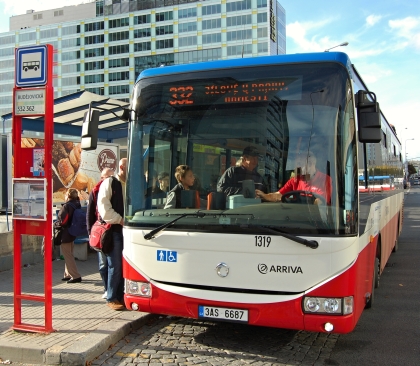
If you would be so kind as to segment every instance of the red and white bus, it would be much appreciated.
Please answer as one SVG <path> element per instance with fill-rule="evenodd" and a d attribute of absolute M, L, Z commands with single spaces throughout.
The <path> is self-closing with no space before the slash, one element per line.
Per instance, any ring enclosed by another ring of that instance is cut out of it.
<path fill-rule="evenodd" d="M 388 190 L 392 190 L 396 189 L 394 179 L 394 177 L 390 176 L 369 176 L 368 180 L 368 184 L 366 186 L 365 176 L 359 176 L 359 192 L 380 192 Z"/>
<path fill-rule="evenodd" d="M 132 95 L 128 136 L 128 172 L 126 186 L 124 250 L 125 303 L 128 309 L 191 318 L 241 322 L 254 325 L 324 332 L 346 333 L 353 330 L 364 308 L 372 306 L 374 289 L 392 251 L 397 249 L 403 214 L 403 187 L 373 195 L 359 191 L 359 168 L 368 176 L 369 153 L 376 152 L 375 170 L 388 169 L 395 178 L 403 178 L 401 146 L 394 129 L 383 116 L 373 94 L 366 87 L 345 53 L 322 53 L 274 56 L 229 60 L 163 67 L 143 71 L 136 82 Z M 249 146 L 259 153 L 258 170 L 270 192 L 276 192 L 295 173 L 303 170 L 300 156 L 316 155 L 316 169 L 331 178 L 331 199 L 320 204 L 313 204 L 316 195 L 306 191 L 283 195 L 282 202 L 263 202 L 242 192 L 227 196 L 217 191 L 217 183 L 226 169 L 239 163 L 243 150 Z M 169 173 L 171 189 L 177 184 L 173 173 L 178 165 L 189 165 L 196 178 L 194 186 L 182 194 L 179 208 L 165 208 L 166 194 L 154 195 L 158 174 Z"/>

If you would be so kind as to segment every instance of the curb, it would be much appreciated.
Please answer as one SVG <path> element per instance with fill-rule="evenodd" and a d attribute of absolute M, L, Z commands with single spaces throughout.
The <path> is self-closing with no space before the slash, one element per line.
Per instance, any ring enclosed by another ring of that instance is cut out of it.
<path fill-rule="evenodd" d="M 54 357 L 54 351 L 53 347 L 47 351 L 45 360 L 48 365 L 53 363 L 50 361 L 55 361 L 54 364 L 58 364 L 76 366 L 84 366 L 88 362 L 93 360 L 107 350 L 109 346 L 118 342 L 132 331 L 140 327 L 147 322 L 151 318 L 155 315 L 146 313 L 130 311 L 126 311 L 122 316 L 106 323 L 101 324 L 97 329 L 90 333 L 85 337 L 80 339 L 68 347 L 60 351 L 58 359 Z"/>
<path fill-rule="evenodd" d="M 26 343 L 25 345 L 11 344 L 2 344 L 0 347 L 0 357 L 3 359 L 9 359 L 15 362 L 54 365 L 85 366 L 88 362 L 92 361 L 108 349 L 111 345 L 116 343 L 132 331 L 137 329 L 157 315 L 133 311 L 124 311 L 121 316 L 101 324 L 94 330 L 67 347 L 63 346 L 55 345 L 46 349 L 41 346 L 33 345 Z"/>

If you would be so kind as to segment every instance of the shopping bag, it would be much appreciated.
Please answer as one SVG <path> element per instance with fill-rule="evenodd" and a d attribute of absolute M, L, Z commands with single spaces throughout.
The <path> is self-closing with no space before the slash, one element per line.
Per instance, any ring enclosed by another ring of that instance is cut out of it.
<path fill-rule="evenodd" d="M 107 223 L 101 222 L 97 220 L 92 227 L 90 236 L 89 240 L 89 244 L 92 249 L 103 252 L 105 254 L 109 254 L 113 248 L 113 244 L 112 231 L 111 229 L 112 225 Z"/>

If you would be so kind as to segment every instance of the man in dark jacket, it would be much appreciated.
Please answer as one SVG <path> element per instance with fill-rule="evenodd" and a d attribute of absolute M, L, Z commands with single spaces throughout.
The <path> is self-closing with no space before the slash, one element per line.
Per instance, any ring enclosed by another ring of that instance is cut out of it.
<path fill-rule="evenodd" d="M 110 168 L 104 168 L 101 173 L 101 179 L 95 186 L 90 193 L 89 198 L 89 203 L 87 207 L 86 222 L 88 233 L 90 237 L 91 229 L 98 218 L 97 203 L 97 197 L 100 186 L 104 179 L 114 175 L 114 170 Z M 106 256 L 102 252 L 98 252 L 99 270 L 104 286 L 104 293 L 101 298 L 107 299 L 108 266 Z"/>
<path fill-rule="evenodd" d="M 217 185 L 217 191 L 225 193 L 227 196 L 239 194 L 242 194 L 242 182 L 245 180 L 252 180 L 255 184 L 255 188 L 266 193 L 267 189 L 264 183 L 263 178 L 257 171 L 256 169 L 258 165 L 258 158 L 259 154 L 256 148 L 252 146 L 248 146 L 243 150 L 241 164 L 242 165 L 228 168 L 220 179 Z"/>

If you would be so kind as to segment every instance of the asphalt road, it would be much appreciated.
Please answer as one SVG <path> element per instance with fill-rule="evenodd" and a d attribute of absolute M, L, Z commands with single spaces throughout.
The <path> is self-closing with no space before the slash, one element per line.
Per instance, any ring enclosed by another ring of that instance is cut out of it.
<path fill-rule="evenodd" d="M 420 208 L 420 186 L 414 186 L 405 193 L 404 221 L 403 229 L 399 242 L 399 248 L 397 252 L 392 254 L 380 280 L 380 286 L 375 292 L 375 302 L 372 309 L 364 311 L 355 329 L 352 333 L 340 336 L 331 354 L 328 365 L 405 365 L 420 365 Z"/>

